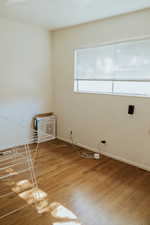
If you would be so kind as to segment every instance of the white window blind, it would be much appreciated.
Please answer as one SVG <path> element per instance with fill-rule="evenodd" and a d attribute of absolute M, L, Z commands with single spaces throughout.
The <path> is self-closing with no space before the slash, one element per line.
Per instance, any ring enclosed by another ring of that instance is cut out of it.
<path fill-rule="evenodd" d="M 130 41 L 117 44 L 114 44 L 97 47 L 94 48 L 80 49 L 75 50 L 75 66 L 74 89 L 77 92 L 105 93 L 118 94 L 124 94 L 135 95 L 150 96 L 150 39 L 146 39 L 144 40 Z"/>

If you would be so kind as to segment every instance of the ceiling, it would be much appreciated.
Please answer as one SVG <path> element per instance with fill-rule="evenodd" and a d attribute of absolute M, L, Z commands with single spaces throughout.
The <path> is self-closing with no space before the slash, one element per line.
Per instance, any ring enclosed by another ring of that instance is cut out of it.
<path fill-rule="evenodd" d="M 41 25 L 49 29 L 53 30 L 59 28 L 70 26 L 100 19 L 129 12 L 138 10 L 150 7 L 150 0 L 0 0 L 0 17 L 4 17 L 21 21 L 34 24 Z"/>

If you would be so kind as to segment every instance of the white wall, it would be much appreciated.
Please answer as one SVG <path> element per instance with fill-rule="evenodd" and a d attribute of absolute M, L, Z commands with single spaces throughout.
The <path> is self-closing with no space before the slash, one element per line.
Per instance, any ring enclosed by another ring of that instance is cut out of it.
<path fill-rule="evenodd" d="M 73 49 L 88 46 L 92 46 L 109 42 L 114 42 L 134 38 L 139 38 L 150 34 L 150 10 L 146 10 L 122 16 L 115 17 L 105 20 L 95 22 L 66 29 L 62 29 L 54 32 L 52 37 L 53 43 L 53 64 L 54 98 L 54 110 L 58 116 L 58 136 L 63 139 L 69 140 L 69 133 L 72 129 L 74 137 L 76 143 L 86 146 L 92 150 L 99 151 L 98 143 L 100 139 L 106 139 L 108 143 L 105 147 L 100 146 L 101 150 L 106 154 L 116 158 L 120 159 L 147 169 L 150 169 L 150 98 L 134 97 L 129 97 L 93 94 L 81 94 L 73 93 L 74 64 Z M 133 118 L 128 116 L 127 109 L 129 104 L 135 104 L 136 108 L 136 114 Z"/>
<path fill-rule="evenodd" d="M 32 118 L 35 114 L 45 112 L 52 111 L 51 86 L 51 36 L 49 32 L 38 27 L 9 21 L 9 20 L 0 19 L 0 149 L 8 147 L 15 143 L 18 144 L 22 142 L 23 132 L 27 135 L 31 124 Z M 25 129 L 19 131 L 20 124 L 24 125 Z"/>

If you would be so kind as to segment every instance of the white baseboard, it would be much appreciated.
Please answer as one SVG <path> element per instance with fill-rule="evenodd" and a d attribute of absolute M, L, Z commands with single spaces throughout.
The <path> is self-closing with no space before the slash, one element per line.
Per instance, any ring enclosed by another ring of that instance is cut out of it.
<path fill-rule="evenodd" d="M 99 152 L 99 151 L 95 149 L 79 143 L 76 143 L 77 146 L 90 150 L 94 152 L 96 152 L 101 153 L 101 154 L 114 159 L 128 164 L 139 168 L 142 169 L 143 169 L 150 172 L 150 166 L 145 165 L 137 163 L 119 156 L 117 156 L 111 153 L 107 152 Z M 70 143 L 72 142 L 68 139 L 67 139 L 61 137 L 57 137 L 58 139 L 66 142 Z"/>
<path fill-rule="evenodd" d="M 128 164 L 139 168 L 142 169 L 146 170 L 150 172 L 150 166 L 148 166 L 141 164 L 138 163 L 124 158 L 119 156 L 117 156 L 111 153 L 107 152 L 102 152 L 102 154 L 109 157 L 114 159 Z"/>
<path fill-rule="evenodd" d="M 23 146 L 26 144 L 30 144 L 28 145 L 33 144 L 33 141 L 29 141 L 28 143 L 26 142 L 19 143 L 6 145 L 4 146 L 0 146 L 0 151 L 11 149 L 16 147 Z"/>
<path fill-rule="evenodd" d="M 100 153 L 100 152 L 93 148 L 87 146 L 79 143 L 75 143 L 75 145 L 86 149 L 94 152 Z M 71 144 L 73 143 L 68 139 L 63 138 L 61 137 L 57 137 L 57 139 L 64 141 Z"/>
<path fill-rule="evenodd" d="M 67 139 L 57 136 L 57 139 L 64 141 L 71 144 L 71 141 L 68 139 Z"/>

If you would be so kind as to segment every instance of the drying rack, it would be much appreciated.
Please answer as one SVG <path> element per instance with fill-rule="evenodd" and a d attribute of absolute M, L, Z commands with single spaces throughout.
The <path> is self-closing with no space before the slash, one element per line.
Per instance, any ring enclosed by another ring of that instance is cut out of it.
<path fill-rule="evenodd" d="M 50 134 L 44 133 L 40 136 L 40 140 L 35 129 L 30 129 L 30 135 L 27 135 L 27 132 L 22 132 L 25 129 L 23 125 L 17 124 L 17 128 L 12 126 L 8 133 L 14 134 L 14 141 L 12 137 L 12 143 L 10 148 L 0 150 L 0 220 L 24 208 L 29 205 L 37 205 L 39 200 L 41 199 L 41 193 L 38 192 L 38 185 L 36 177 L 35 168 L 34 166 L 39 148 L 39 143 L 46 141 L 54 138 Z M 0 136 L 3 132 L 4 127 L 5 129 L 5 133 L 8 126 L 10 126 L 10 121 L 6 118 L 0 116 L 0 125 L 2 121 L 2 125 L 0 128 L 0 132 L 1 130 Z M 20 136 L 21 132 L 24 134 L 21 138 L 20 144 L 14 144 L 17 137 Z M 1 138 L 0 143 L 3 142 L 4 142 Z"/>

